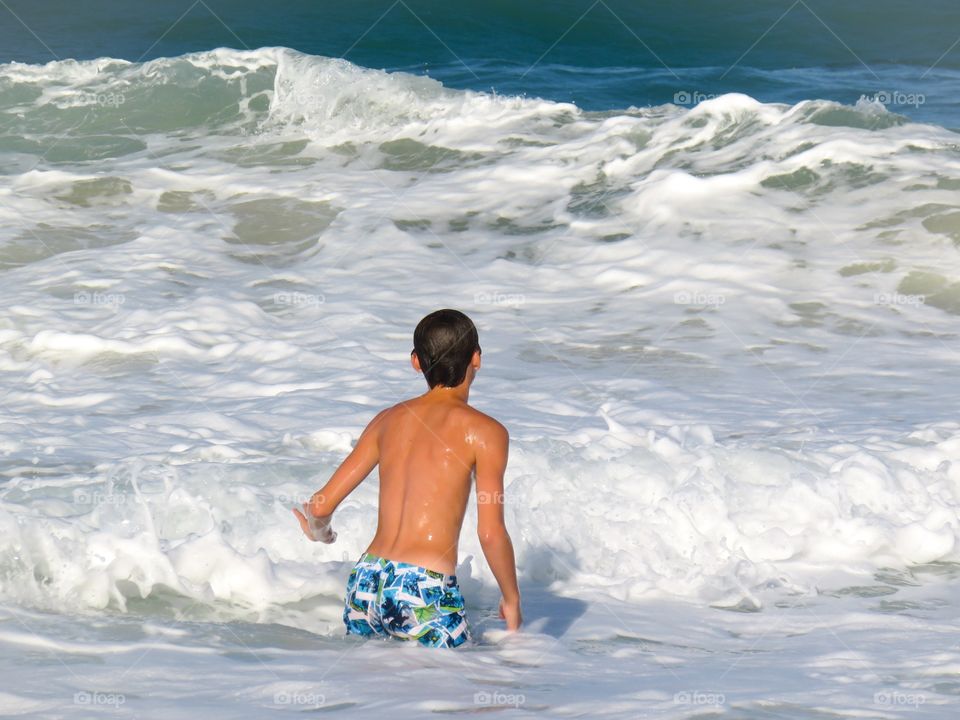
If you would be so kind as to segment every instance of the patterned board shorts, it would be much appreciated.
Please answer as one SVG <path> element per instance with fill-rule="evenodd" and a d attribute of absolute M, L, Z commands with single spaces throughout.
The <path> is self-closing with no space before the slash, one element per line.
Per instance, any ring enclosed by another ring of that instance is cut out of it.
<path fill-rule="evenodd" d="M 347 583 L 345 607 L 343 617 L 347 634 L 389 636 L 400 639 L 413 640 L 430 647 L 457 647 L 469 639 L 464 603 L 455 575 L 447 575 L 408 563 L 391 561 L 366 552 L 352 569 Z"/>

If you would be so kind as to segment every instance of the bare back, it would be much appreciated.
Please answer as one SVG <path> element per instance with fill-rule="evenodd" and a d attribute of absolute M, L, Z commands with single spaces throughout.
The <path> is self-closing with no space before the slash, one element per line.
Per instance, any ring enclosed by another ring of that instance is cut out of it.
<path fill-rule="evenodd" d="M 367 551 L 397 561 L 408 562 L 451 575 L 456 569 L 459 536 L 471 488 L 472 471 L 476 461 L 475 439 L 484 424 L 493 420 L 459 400 L 426 395 L 397 404 L 387 411 L 379 424 L 378 433 L 380 490 L 377 532 Z"/>

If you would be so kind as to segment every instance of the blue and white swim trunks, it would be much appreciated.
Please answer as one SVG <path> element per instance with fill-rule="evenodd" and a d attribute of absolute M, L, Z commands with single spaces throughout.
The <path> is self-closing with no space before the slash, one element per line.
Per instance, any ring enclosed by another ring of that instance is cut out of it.
<path fill-rule="evenodd" d="M 469 639 L 464 603 L 455 575 L 448 575 L 408 563 L 391 561 L 366 552 L 352 570 L 347 583 L 345 607 L 343 617 L 347 633 L 365 636 L 378 635 L 416 641 L 425 646 L 455 648 Z"/>

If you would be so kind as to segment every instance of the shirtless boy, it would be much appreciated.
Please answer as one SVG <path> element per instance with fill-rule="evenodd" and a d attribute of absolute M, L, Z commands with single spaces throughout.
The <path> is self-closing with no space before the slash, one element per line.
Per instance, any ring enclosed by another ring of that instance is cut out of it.
<path fill-rule="evenodd" d="M 443 309 L 422 318 L 414 333 L 413 369 L 424 374 L 430 389 L 425 393 L 379 412 L 362 432 L 353 450 L 322 488 L 295 513 L 305 534 L 312 540 L 331 543 L 336 539 L 330 519 L 341 502 L 380 464 L 378 527 L 374 538 L 349 575 L 343 618 L 348 634 L 392 636 L 434 647 L 456 647 L 470 639 L 462 597 L 455 577 L 459 538 L 473 475 L 476 480 L 479 541 L 502 594 L 499 612 L 509 631 L 518 629 L 522 621 L 513 547 L 503 518 L 503 477 L 508 455 L 508 432 L 500 423 L 468 405 L 469 389 L 481 364 L 481 351 L 474 322 L 457 310 Z"/>

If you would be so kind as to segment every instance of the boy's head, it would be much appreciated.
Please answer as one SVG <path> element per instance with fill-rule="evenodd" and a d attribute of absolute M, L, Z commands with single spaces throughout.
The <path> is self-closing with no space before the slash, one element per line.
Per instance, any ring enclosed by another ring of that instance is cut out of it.
<path fill-rule="evenodd" d="M 473 322 L 463 313 L 450 309 L 441 309 L 426 316 L 418 324 L 414 332 L 414 348 L 411 354 L 415 369 L 422 371 L 431 389 L 438 386 L 455 387 L 461 384 L 467 376 L 469 366 L 479 367 L 480 349 L 477 330 Z M 476 365 L 472 362 L 476 353 L 477 357 Z"/>

